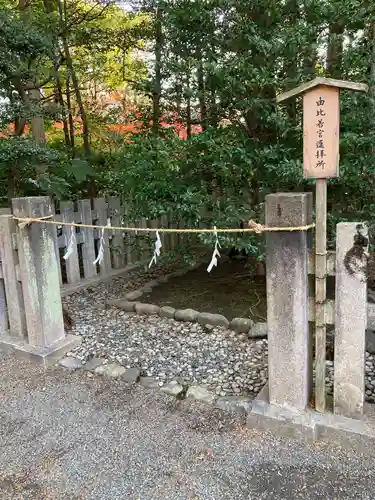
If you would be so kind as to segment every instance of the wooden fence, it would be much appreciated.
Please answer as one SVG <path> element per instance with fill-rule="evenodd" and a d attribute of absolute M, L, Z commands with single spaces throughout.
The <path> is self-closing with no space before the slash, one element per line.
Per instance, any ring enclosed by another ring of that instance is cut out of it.
<path fill-rule="evenodd" d="M 103 231 L 83 226 L 88 225 L 161 228 L 184 227 L 181 223 L 165 216 L 158 220 L 147 220 L 143 218 L 128 223 L 118 198 L 86 200 L 75 202 L 61 202 L 57 210 L 48 197 L 15 198 L 12 203 L 12 211 L 4 208 L 0 212 L 0 349 L 9 348 L 41 359 L 54 358 L 81 340 L 65 334 L 62 313 L 61 296 L 94 281 L 115 276 L 139 263 L 150 263 L 155 247 L 155 233 L 108 229 Z M 163 254 L 177 250 L 185 241 L 184 235 L 173 233 L 160 233 Z M 39 218 L 53 215 L 56 222 L 83 224 L 82 227 L 38 223 L 23 227 L 15 222 L 13 216 L 23 218 Z M 96 264 L 101 238 L 103 238 L 103 260 Z M 72 240 L 73 244 L 68 260 L 63 258 Z"/>
<path fill-rule="evenodd" d="M 111 276 L 131 265 L 150 261 L 154 252 L 155 233 L 108 230 L 104 230 L 104 253 L 102 263 L 94 265 L 97 256 L 101 237 L 101 230 L 95 229 L 66 226 L 54 226 L 55 234 L 55 249 L 59 264 L 59 276 L 61 285 L 75 285 L 83 283 L 96 277 L 102 278 Z M 173 222 L 172 217 L 164 216 L 156 220 L 148 220 L 144 218 L 129 222 L 119 199 L 114 197 L 107 198 L 96 198 L 92 202 L 87 199 L 74 202 L 68 201 L 60 202 L 58 208 L 52 207 L 55 220 L 65 223 L 74 222 L 80 224 L 121 226 L 147 228 L 161 228 L 184 227 L 184 223 Z M 174 233 L 166 234 L 161 233 L 163 253 L 178 250 L 179 245 L 184 242 L 183 235 Z M 62 259 L 71 241 L 72 231 L 74 235 L 74 242 L 73 251 L 67 260 Z M 0 215 L 11 214 L 11 209 L 1 209 Z M 11 221 L 12 234 L 16 233 Z"/>

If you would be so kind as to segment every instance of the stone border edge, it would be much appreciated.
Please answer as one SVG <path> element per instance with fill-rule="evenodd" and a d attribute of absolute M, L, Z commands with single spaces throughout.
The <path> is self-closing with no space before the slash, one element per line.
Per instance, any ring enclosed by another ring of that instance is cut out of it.
<path fill-rule="evenodd" d="M 165 395 L 172 397 L 176 400 L 193 400 L 201 402 L 222 410 L 230 412 L 243 412 L 247 414 L 251 411 L 253 398 L 250 396 L 238 395 L 218 396 L 203 385 L 194 384 L 190 385 L 181 383 L 177 380 L 173 380 L 161 386 L 158 380 L 149 376 L 141 376 L 141 370 L 136 367 L 126 369 L 123 366 L 116 363 L 109 363 L 103 358 L 92 358 L 84 364 L 81 360 L 72 356 L 67 356 L 60 360 L 56 366 L 62 367 L 67 371 L 71 372 L 80 371 L 85 371 L 91 379 L 95 375 L 118 379 L 130 384 L 138 384 L 147 389 L 157 389 Z"/>
<path fill-rule="evenodd" d="M 201 312 L 191 309 L 178 309 L 168 306 L 159 306 L 154 304 L 144 303 L 139 300 L 144 294 L 149 293 L 156 287 L 167 282 L 173 278 L 183 276 L 202 265 L 201 262 L 188 269 L 183 269 L 177 270 L 159 278 L 150 281 L 138 289 L 129 292 L 125 295 L 125 299 L 116 299 L 107 301 L 105 305 L 107 308 L 112 307 L 116 307 L 130 313 L 135 313 L 141 315 L 158 315 L 162 317 L 185 322 L 196 322 L 204 326 L 222 327 L 227 329 L 231 329 L 237 333 L 246 333 L 251 338 L 257 338 L 259 339 L 267 337 L 267 323 L 255 323 L 249 318 L 234 318 L 230 321 L 223 315 L 211 313 Z"/>

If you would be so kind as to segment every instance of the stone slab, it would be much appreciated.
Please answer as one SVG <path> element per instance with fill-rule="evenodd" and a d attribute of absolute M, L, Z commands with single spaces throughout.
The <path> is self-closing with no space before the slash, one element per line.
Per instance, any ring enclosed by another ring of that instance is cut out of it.
<path fill-rule="evenodd" d="M 140 371 L 138 368 L 134 367 L 132 368 L 130 368 L 126 369 L 122 375 L 122 379 L 129 383 L 136 383 L 139 379 L 140 375 Z"/>
<path fill-rule="evenodd" d="M 307 406 L 310 397 L 311 379 L 311 341 L 308 328 L 308 273 L 307 252 L 308 248 L 306 231 L 282 231 L 266 232 L 267 306 L 269 385 L 270 403 L 277 405 L 285 404 L 298 410 L 304 410 Z M 312 220 L 312 193 L 279 193 L 266 196 L 266 227 L 292 227 L 310 224 Z"/>
<path fill-rule="evenodd" d="M 215 394 L 209 391 L 209 390 L 202 386 L 197 385 L 193 385 L 188 388 L 186 395 L 186 398 L 189 399 L 189 398 L 198 400 L 208 404 L 212 404 L 214 403 L 216 398 Z"/>
<path fill-rule="evenodd" d="M 243 412 L 247 413 L 251 410 L 252 402 L 252 398 L 245 396 L 222 396 L 217 399 L 215 406 L 225 411 L 236 412 Z"/>
<path fill-rule="evenodd" d="M 268 334 L 268 332 L 267 323 L 263 322 L 256 322 L 251 328 L 248 334 L 249 339 L 250 338 L 267 338 Z"/>
<path fill-rule="evenodd" d="M 163 306 L 162 308 L 161 306 L 159 313 L 160 317 L 163 317 L 173 319 L 175 315 L 176 309 L 172 307 L 168 306 Z"/>
<path fill-rule="evenodd" d="M 152 304 L 140 303 L 136 303 L 135 307 L 135 311 L 137 314 L 144 315 L 158 315 L 160 310 L 160 307 L 156 305 Z"/>
<path fill-rule="evenodd" d="M 104 359 L 100 358 L 90 358 L 83 366 L 83 370 L 88 371 L 93 371 L 104 363 Z"/>
<path fill-rule="evenodd" d="M 122 366 L 115 363 L 110 363 L 112 364 L 103 364 L 99 366 L 95 369 L 95 373 L 101 375 L 110 376 L 108 377 L 116 378 L 122 376 L 125 372 L 125 368 Z"/>
<path fill-rule="evenodd" d="M 152 377 L 141 377 L 139 381 L 140 385 L 144 387 L 145 388 L 154 389 L 159 388 L 159 381 Z"/>
<path fill-rule="evenodd" d="M 183 309 L 185 310 L 178 309 L 175 313 L 175 318 L 177 321 L 194 322 L 198 319 L 199 312 L 192 309 Z"/>
<path fill-rule="evenodd" d="M 66 369 L 70 371 L 75 371 L 73 370 L 81 369 L 83 366 L 82 361 L 74 357 L 69 356 L 64 358 L 59 361 L 59 365 Z"/>
<path fill-rule="evenodd" d="M 30 345 L 23 339 L 18 339 L 11 336 L 7 333 L 2 333 L 0 337 L 0 350 L 13 353 L 18 357 L 22 359 L 27 359 L 43 366 L 46 368 L 54 365 L 68 352 L 81 344 L 81 337 L 73 335 L 67 335 L 62 339 L 48 348 L 36 348 Z"/>
<path fill-rule="evenodd" d="M 335 362 L 334 385 L 334 409 L 335 413 L 354 418 L 360 418 L 363 412 L 365 389 L 364 373 L 365 369 L 365 337 L 367 318 L 367 279 L 366 275 L 367 267 L 368 231 L 365 225 L 354 222 L 343 222 L 336 225 L 336 236 L 337 242 L 336 251 L 335 330 Z M 362 249 L 363 257 L 358 256 L 357 247 L 353 246 L 360 233 L 367 244 Z"/>
<path fill-rule="evenodd" d="M 229 326 L 229 322 L 226 317 L 222 316 L 224 315 L 210 313 L 202 312 L 203 313 L 199 313 L 197 318 L 197 322 L 202 325 L 207 325 L 220 326 L 226 328 L 230 327 Z"/>
<path fill-rule="evenodd" d="M 176 381 L 171 381 L 159 389 L 164 393 L 171 396 L 176 397 L 180 395 L 184 390 L 183 386 Z"/>
<path fill-rule="evenodd" d="M 134 302 L 126 300 L 119 300 L 112 304 L 114 305 L 114 306 L 127 312 L 134 312 L 135 310 L 135 308 L 138 303 L 139 302 Z"/>
<path fill-rule="evenodd" d="M 233 318 L 230 323 L 230 328 L 238 333 L 248 333 L 252 327 L 254 323 L 253 322 L 250 318 Z"/>
<path fill-rule="evenodd" d="M 331 411 L 321 414 L 309 408 L 303 411 L 297 411 L 291 408 L 269 404 L 268 389 L 266 385 L 253 402 L 251 411 L 248 415 L 247 422 L 248 427 L 262 430 L 271 431 L 280 436 L 295 437 L 310 442 L 321 440 L 336 443 L 359 452 L 367 447 L 375 445 L 375 410 L 374 405 L 365 404 L 363 418 L 355 419 L 335 414 Z"/>

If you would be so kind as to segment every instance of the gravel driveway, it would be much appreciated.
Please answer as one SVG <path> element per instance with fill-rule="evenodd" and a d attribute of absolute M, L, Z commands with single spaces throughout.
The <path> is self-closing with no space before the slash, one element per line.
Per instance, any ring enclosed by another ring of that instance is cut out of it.
<path fill-rule="evenodd" d="M 374 464 L 375 451 L 360 456 L 330 444 L 307 446 L 296 441 L 278 440 L 271 436 L 246 429 L 241 416 L 236 416 L 190 401 L 175 401 L 157 391 L 144 389 L 138 385 L 127 385 L 124 381 L 78 372 L 71 373 L 57 367 L 45 373 L 40 369 L 0 353 L 0 499 L 5 500 L 29 499 L 44 500 L 157 500 L 286 499 L 342 499 L 369 500 L 375 498 Z"/>

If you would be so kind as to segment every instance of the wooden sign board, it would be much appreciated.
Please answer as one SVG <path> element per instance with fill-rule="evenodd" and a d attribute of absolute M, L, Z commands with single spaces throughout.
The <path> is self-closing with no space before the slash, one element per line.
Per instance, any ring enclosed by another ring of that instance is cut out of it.
<path fill-rule="evenodd" d="M 307 91 L 303 96 L 303 115 L 304 147 L 304 178 L 323 178 L 338 177 L 339 173 L 339 129 L 340 117 L 339 94 L 339 88 L 321 85 Z"/>

